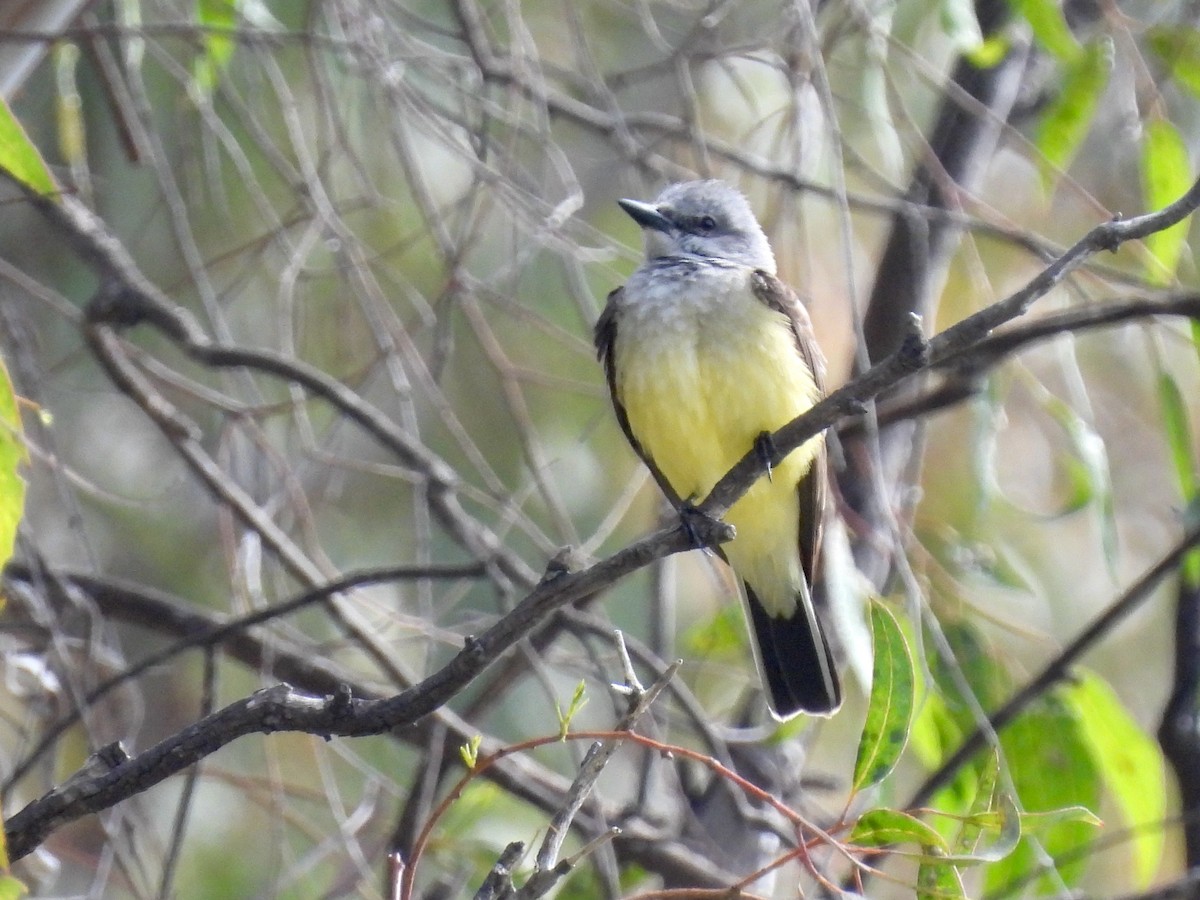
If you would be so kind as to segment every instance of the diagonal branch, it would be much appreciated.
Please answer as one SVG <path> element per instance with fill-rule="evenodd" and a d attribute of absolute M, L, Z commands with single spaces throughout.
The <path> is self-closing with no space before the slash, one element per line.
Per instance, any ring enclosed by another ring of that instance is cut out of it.
<path fill-rule="evenodd" d="M 778 466 L 789 453 L 845 416 L 859 412 L 863 403 L 932 366 L 941 366 L 990 337 L 993 330 L 1024 314 L 1033 304 L 1094 255 L 1102 251 L 1114 251 L 1124 242 L 1139 240 L 1177 224 L 1200 207 L 1200 181 L 1196 182 L 1181 198 L 1161 210 L 1128 219 L 1115 219 L 1095 227 L 1017 292 L 974 313 L 925 342 L 915 324 L 896 351 L 786 425 L 773 434 L 774 454 L 769 461 L 752 448 L 716 485 L 699 509 L 711 516 L 721 516 L 769 466 Z"/>

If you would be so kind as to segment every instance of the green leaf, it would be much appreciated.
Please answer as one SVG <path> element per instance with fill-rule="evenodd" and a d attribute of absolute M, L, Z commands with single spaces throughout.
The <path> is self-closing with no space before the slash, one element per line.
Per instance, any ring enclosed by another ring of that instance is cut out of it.
<path fill-rule="evenodd" d="M 1195 456 L 1192 445 L 1190 424 L 1186 404 L 1176 381 L 1165 369 L 1158 375 L 1158 390 L 1162 412 L 1165 433 L 1181 496 L 1189 504 L 1196 496 Z M 1188 584 L 1192 586 L 1200 585 L 1200 553 L 1194 551 L 1184 556 L 1182 569 Z"/>
<path fill-rule="evenodd" d="M 1186 143 L 1173 123 L 1163 117 L 1153 117 L 1146 126 L 1141 161 L 1141 173 L 1146 204 L 1149 209 L 1158 210 L 1179 199 L 1192 184 L 1191 168 Z M 1173 279 L 1186 245 L 1190 221 L 1190 217 L 1164 230 L 1153 233 L 1144 240 L 1153 258 L 1147 266 L 1147 279 L 1153 283 L 1162 285 L 1169 284 Z"/>
<path fill-rule="evenodd" d="M 75 170 L 86 166 L 87 135 L 82 106 L 82 101 L 77 88 L 77 67 L 81 51 L 75 43 L 63 42 L 57 45 L 53 53 L 53 57 L 57 88 L 55 101 L 58 147 L 63 159 Z"/>
<path fill-rule="evenodd" d="M 947 861 L 923 861 L 918 871 L 916 897 L 920 900 L 942 900 L 967 896 L 958 867 Z"/>
<path fill-rule="evenodd" d="M 569 731 L 571 721 L 587 702 L 585 694 L 587 684 L 581 679 L 577 684 L 570 702 L 565 710 L 561 706 L 556 699 L 555 704 L 559 727 L 559 733 L 560 739 L 565 741 Z"/>
<path fill-rule="evenodd" d="M 994 792 L 994 781 L 989 789 L 980 791 L 977 806 L 970 815 L 961 818 L 959 832 L 951 845 L 951 850 L 932 859 L 932 863 L 938 865 L 950 863 L 959 868 L 987 863 L 995 863 L 1006 858 L 1015 849 L 1022 834 L 1022 817 L 1012 797 L 1006 792 Z M 995 836 L 992 840 L 986 842 L 981 839 L 987 836 Z M 996 767 L 991 766 L 991 773 L 995 775 Z"/>
<path fill-rule="evenodd" d="M 27 456 L 17 399 L 6 369 L 0 361 L 0 565 L 4 564 L 12 555 L 17 530 L 24 508 L 26 484 L 19 471 Z"/>
<path fill-rule="evenodd" d="M 917 900 L 945 900 L 967 895 L 958 866 L 941 860 L 941 862 L 923 862 L 917 872 Z"/>
<path fill-rule="evenodd" d="M 1006 791 L 995 791 L 995 778 L 998 768 L 994 753 L 991 762 L 980 779 L 980 790 L 970 814 L 961 818 L 961 827 L 952 844 L 952 850 L 944 856 L 944 861 L 949 861 L 961 866 L 999 862 L 1014 851 L 1023 832 L 1023 817 L 1011 795 Z M 982 840 L 990 835 L 992 840 Z"/>
<path fill-rule="evenodd" d="M 466 743 L 459 746 L 460 757 L 461 757 L 468 769 L 474 770 L 478 762 L 478 753 L 482 740 L 482 735 L 476 734 Z"/>
<path fill-rule="evenodd" d="M 931 771 L 960 746 L 965 736 L 975 729 L 975 720 L 972 707 L 959 699 L 954 679 L 948 672 L 949 664 L 935 656 L 931 661 L 935 688 L 919 698 L 910 740 L 915 756 Z M 1006 669 L 996 661 L 987 643 L 982 641 L 976 628 L 965 622 L 946 622 L 944 630 L 960 669 L 983 708 L 994 708 L 1012 693 L 1011 679 Z M 960 768 L 950 783 L 938 791 L 930 802 L 932 806 L 942 812 L 959 815 L 990 807 L 995 781 L 996 760 L 982 755 L 974 763 Z"/>
<path fill-rule="evenodd" d="M 43 159 L 14 115 L 4 98 L 0 96 L 0 166 L 9 176 L 40 194 L 48 197 L 57 195 L 58 189 Z"/>
<path fill-rule="evenodd" d="M 204 98 L 210 97 L 234 52 L 236 45 L 231 33 L 238 23 L 237 15 L 240 4 L 239 0 L 196 0 L 196 14 L 198 22 L 205 31 L 202 41 L 203 52 L 196 59 L 193 66 L 193 74 L 197 88 Z"/>
<path fill-rule="evenodd" d="M 1158 379 L 1158 390 L 1169 449 L 1181 493 L 1186 499 L 1194 496 L 1196 488 L 1194 461 L 1187 407 L 1177 383 L 1166 370 L 1160 372 Z"/>
<path fill-rule="evenodd" d="M 999 793 L 999 823 L 996 840 L 981 849 L 977 847 L 973 852 L 972 856 L 986 862 L 997 862 L 1006 858 L 1015 850 L 1021 837 L 1023 829 L 1023 818 L 1012 796 L 1005 790 Z"/>
<path fill-rule="evenodd" d="M 1132 832 L 1130 839 L 1136 888 L 1144 889 L 1149 886 L 1161 859 L 1165 842 L 1165 829 L 1161 826 L 1166 814 L 1166 774 L 1158 744 L 1133 721 L 1110 686 L 1096 674 L 1084 671 L 1062 690 L 1062 696 L 1077 717 L 1081 734 L 1099 771 L 1100 776 Z"/>
<path fill-rule="evenodd" d="M 1064 429 L 1074 453 L 1059 462 L 1069 486 L 1066 506 L 1060 514 L 1076 511 L 1085 505 L 1096 504 L 1100 515 L 1100 525 L 1105 557 L 1111 569 L 1116 567 L 1117 536 L 1113 490 L 1105 442 L 1098 432 L 1069 405 L 1048 391 L 1041 396 L 1042 407 Z"/>
<path fill-rule="evenodd" d="M 1045 830 L 1054 825 L 1064 822 L 1077 822 L 1086 824 L 1092 827 L 1099 827 L 1103 826 L 1103 821 L 1090 810 L 1084 807 L 1076 806 L 1037 813 L 1023 813 L 1020 817 L 1023 830 L 1033 833 Z"/>
<path fill-rule="evenodd" d="M 1067 168 L 1087 136 L 1100 96 L 1106 85 L 1111 65 L 1111 53 L 1108 43 L 1095 41 L 1065 65 L 1060 93 L 1043 114 L 1035 140 L 1044 162 L 1043 177 L 1047 186 L 1052 185 L 1058 171 Z"/>
<path fill-rule="evenodd" d="M 1011 5 L 1030 25 L 1037 42 L 1058 59 L 1067 62 L 1074 62 L 1084 51 L 1072 33 L 1063 13 L 1062 6 L 1059 0 L 1010 0 Z"/>
<path fill-rule="evenodd" d="M 849 842 L 862 847 L 888 847 L 900 844 L 915 844 L 924 849 L 943 856 L 949 849 L 943 837 L 931 826 L 907 813 L 883 808 L 877 808 L 864 813 L 854 825 L 849 837 Z"/>
<path fill-rule="evenodd" d="M 853 786 L 856 791 L 880 782 L 893 770 L 906 745 L 913 719 L 916 675 L 914 663 L 909 646 L 894 616 L 882 602 L 873 602 L 870 613 L 874 647 L 874 666 L 871 695 L 853 776 Z"/>
<path fill-rule="evenodd" d="M 1161 26 L 1150 29 L 1146 36 L 1150 48 L 1167 66 L 1171 76 L 1183 87 L 1200 98 L 1200 29 L 1173 26 Z"/>
<path fill-rule="evenodd" d="M 725 604 L 711 619 L 699 621 L 686 630 L 682 638 L 683 644 L 689 651 L 691 655 L 700 656 L 720 655 L 730 657 L 744 653 L 746 646 L 744 619 L 743 612 L 737 604 Z"/>
<path fill-rule="evenodd" d="M 1008 53 L 1011 47 L 1011 42 L 1005 34 L 993 34 L 984 39 L 979 45 L 965 52 L 964 56 L 978 69 L 989 69 L 1000 63 Z"/>
<path fill-rule="evenodd" d="M 922 698 L 910 732 L 910 745 L 917 759 L 928 769 L 932 770 L 961 743 L 965 734 L 941 694 L 931 691 Z"/>
<path fill-rule="evenodd" d="M 1073 705 L 1065 702 L 1056 691 L 1022 714 L 1001 733 L 1002 752 L 1009 768 L 1010 778 L 1025 811 L 1021 818 L 1027 820 L 1030 814 L 1056 814 L 1063 810 L 1094 809 L 1099 805 L 1102 783 L 1091 742 L 1085 737 Z M 1055 893 L 1078 882 L 1086 862 L 1078 855 L 1066 862 L 1066 855 L 1079 850 L 1092 839 L 1094 828 L 1076 813 L 1039 820 L 1039 845 L 1052 858 L 1058 860 L 1053 878 L 1046 876 L 1038 889 Z M 1040 856 L 1026 839 L 1021 839 L 1013 852 L 986 868 L 987 893 L 1002 893 L 1003 886 L 1022 882 L 1038 871 Z"/>

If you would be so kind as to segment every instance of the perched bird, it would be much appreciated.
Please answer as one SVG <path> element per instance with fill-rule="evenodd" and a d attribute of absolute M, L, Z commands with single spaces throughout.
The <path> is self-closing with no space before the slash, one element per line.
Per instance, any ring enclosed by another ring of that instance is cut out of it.
<path fill-rule="evenodd" d="M 616 415 L 625 436 L 677 508 L 702 500 L 729 469 L 754 447 L 769 460 L 771 433 L 812 407 L 823 395 L 824 363 L 806 310 L 795 292 L 777 278 L 773 252 L 744 195 L 722 181 L 710 180 L 672 184 L 652 203 L 620 199 L 619 204 L 643 229 L 647 257 L 624 286 L 611 292 L 595 330 L 596 349 L 604 367 Z M 813 601 L 826 495 L 826 453 L 823 438 L 817 436 L 794 451 L 759 480 L 728 511 L 724 518 L 737 532 L 720 550 L 739 578 L 758 663 L 772 713 L 781 721 L 801 712 L 827 716 L 840 708 L 841 690 L 833 656 Z"/>

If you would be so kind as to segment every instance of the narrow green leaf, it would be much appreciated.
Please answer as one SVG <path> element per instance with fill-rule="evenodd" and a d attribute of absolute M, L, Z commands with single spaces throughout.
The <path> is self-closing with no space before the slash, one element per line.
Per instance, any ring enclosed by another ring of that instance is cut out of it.
<path fill-rule="evenodd" d="M 468 742 L 460 745 L 459 748 L 460 756 L 467 768 L 473 770 L 476 766 L 478 762 L 478 753 L 482 740 L 482 736 L 477 734 L 472 737 Z"/>
<path fill-rule="evenodd" d="M 1130 838 L 1136 887 L 1144 889 L 1149 886 L 1161 859 L 1165 842 L 1165 830 L 1161 825 L 1166 814 L 1166 774 L 1158 744 L 1133 721 L 1110 686 L 1096 674 L 1083 670 L 1078 678 L 1063 688 L 1062 695 L 1077 717 L 1081 734 L 1098 768 L 1100 776 L 1132 832 Z"/>
<path fill-rule="evenodd" d="M 1186 503 L 1196 497 L 1196 479 L 1195 458 L 1187 407 L 1177 383 L 1168 371 L 1162 370 L 1158 378 L 1158 390 L 1164 426 L 1164 431 L 1181 496 Z M 1200 554 L 1195 552 L 1185 555 L 1182 568 L 1190 586 L 1200 585 Z"/>
<path fill-rule="evenodd" d="M 25 462 L 27 455 L 16 395 L 6 369 L 0 361 L 0 565 L 4 564 L 12 555 L 18 525 L 24 510 L 26 484 L 20 473 L 20 468 Z"/>
<path fill-rule="evenodd" d="M 958 867 L 952 863 L 945 861 L 924 860 L 918 870 L 916 897 L 920 900 L 950 900 L 967 896 Z"/>
<path fill-rule="evenodd" d="M 964 56 L 978 69 L 989 69 L 1000 63 L 1008 53 L 1012 45 L 1008 37 L 1003 34 L 993 34 L 984 39 L 978 46 L 965 52 Z"/>
<path fill-rule="evenodd" d="M 1070 808 L 1097 809 L 1101 796 L 1102 781 L 1090 742 L 1085 738 L 1073 705 L 1066 703 L 1056 691 L 1028 710 L 1001 732 L 1002 751 L 1009 767 L 1009 775 L 1026 814 L 1053 813 Z M 1077 815 L 1070 815 L 1039 829 L 1037 851 L 1023 838 L 1012 852 L 985 868 L 986 893 L 1003 893 L 1004 886 L 1022 881 L 1038 869 L 1043 852 L 1058 860 L 1054 876 L 1038 882 L 1040 890 L 1056 893 L 1078 882 L 1084 871 L 1085 861 L 1077 852 L 1092 839 L 1094 829 Z M 1009 828 L 1019 827 L 1019 822 L 1006 822 Z M 1012 831 L 1001 830 L 1010 839 Z"/>
<path fill-rule="evenodd" d="M 944 839 L 934 828 L 910 814 L 891 809 L 877 808 L 864 813 L 855 824 L 849 837 L 851 843 L 864 847 L 885 847 L 902 844 L 913 844 L 940 855 L 945 854 L 949 849 Z"/>
<path fill-rule="evenodd" d="M 977 774 L 974 797 L 967 813 L 962 820 L 952 844 L 953 853 L 958 856 L 970 856 L 978 851 L 986 833 L 999 833 L 1002 827 L 1002 813 L 996 809 L 996 789 L 999 770 L 999 757 L 994 748 L 981 763 L 971 767 Z"/>
<path fill-rule="evenodd" d="M 928 769 L 933 770 L 956 747 L 960 744 L 964 736 L 963 730 L 950 710 L 941 694 L 936 692 L 930 692 L 922 697 L 910 733 L 910 745 L 916 758 Z"/>
<path fill-rule="evenodd" d="M 211 95 L 233 54 L 236 45 L 230 32 L 236 27 L 239 0 L 196 0 L 196 18 L 205 31 L 202 42 L 203 52 L 194 62 L 193 73 L 197 88 L 206 99 Z"/>
<path fill-rule="evenodd" d="M 1089 505 L 1096 497 L 1095 485 L 1092 471 L 1085 461 L 1077 456 L 1067 456 L 1059 460 L 1059 467 L 1065 478 L 1067 489 L 1059 515 L 1064 515 L 1079 511 Z"/>
<path fill-rule="evenodd" d="M 1192 183 L 1191 167 L 1186 143 L 1173 123 L 1163 117 L 1153 117 L 1146 126 L 1141 159 L 1141 172 L 1145 199 L 1148 209 L 1155 210 L 1163 208 L 1176 200 L 1186 192 Z M 1153 283 L 1165 285 L 1172 281 L 1186 245 L 1190 220 L 1188 218 L 1164 230 L 1156 232 L 1146 237 L 1146 245 L 1153 257 L 1147 267 L 1147 278 Z"/>
<path fill-rule="evenodd" d="M 973 855 L 983 861 L 997 862 L 1010 856 L 1018 845 L 1022 834 L 1022 817 L 1014 799 L 1007 791 L 1001 791 L 999 795 L 1000 829 L 996 840 L 982 849 L 977 848 Z"/>
<path fill-rule="evenodd" d="M 1059 0 L 1010 0 L 1011 4 L 1016 10 L 1029 24 L 1037 42 L 1053 55 L 1062 61 L 1071 62 L 1077 59 L 1083 51 L 1068 25 Z"/>
<path fill-rule="evenodd" d="M 692 654 L 698 656 L 722 656 L 727 657 L 744 654 L 746 650 L 746 639 L 743 613 L 739 606 L 733 603 L 722 606 L 711 618 L 699 620 L 686 629 L 682 637 L 683 646 Z"/>
<path fill-rule="evenodd" d="M 586 703 L 586 682 L 581 679 L 577 684 L 573 693 L 572 698 L 565 711 L 556 699 L 555 701 L 556 713 L 558 718 L 560 739 L 565 741 L 569 731 L 571 721 Z"/>
<path fill-rule="evenodd" d="M 77 67 L 81 52 L 75 43 L 63 42 L 56 46 L 53 55 L 56 85 L 56 116 L 58 147 L 63 159 L 71 166 L 73 171 L 86 166 L 87 134 L 83 113 L 82 100 L 77 87 Z"/>
<path fill-rule="evenodd" d="M 44 196 L 53 196 L 58 193 L 58 189 L 45 162 L 12 112 L 4 98 L 0 96 L 0 167 L 11 177 Z"/>
<path fill-rule="evenodd" d="M 945 854 L 944 859 L 961 866 L 976 865 L 983 863 L 996 863 L 1008 857 L 1017 846 L 1023 832 L 1023 818 L 1012 796 L 1006 791 L 996 792 L 994 797 L 990 790 L 986 795 L 981 793 L 981 798 L 987 797 L 987 808 L 975 811 L 962 819 L 964 840 L 956 845 L 952 852 Z M 994 835 L 990 841 L 982 839 Z"/>
<path fill-rule="evenodd" d="M 1070 406 L 1047 391 L 1042 397 L 1042 407 L 1062 427 L 1070 442 L 1073 454 L 1059 462 L 1069 487 L 1065 508 L 1059 514 L 1074 512 L 1086 504 L 1095 504 L 1098 509 L 1106 560 L 1111 568 L 1116 568 L 1117 536 L 1113 490 L 1106 446 L 1102 436 Z"/>
<path fill-rule="evenodd" d="M 853 784 L 856 791 L 878 783 L 892 771 L 904 749 L 912 726 L 916 678 L 914 662 L 907 642 L 895 618 L 885 605 L 875 601 L 871 606 L 870 615 L 874 646 L 874 666 L 872 688 L 867 714 L 854 771 Z"/>
<path fill-rule="evenodd" d="M 1090 810 L 1085 807 L 1073 806 L 1045 812 L 1033 813 L 1023 813 L 1020 817 L 1022 829 L 1028 832 L 1035 833 L 1063 822 L 1077 822 L 1086 824 L 1092 827 L 1099 827 L 1103 826 L 1103 821 Z"/>
<path fill-rule="evenodd" d="M 1186 404 L 1177 383 L 1166 370 L 1160 372 L 1158 379 L 1158 389 L 1167 440 L 1181 495 L 1186 499 L 1195 495 L 1196 489 L 1195 457 L 1192 445 L 1190 426 Z"/>
<path fill-rule="evenodd" d="M 1167 66 L 1171 76 L 1183 87 L 1200 98 L 1200 30 L 1173 25 L 1155 27 L 1148 32 L 1146 36 L 1150 48 Z"/>
<path fill-rule="evenodd" d="M 1044 113 L 1035 140 L 1044 162 L 1043 173 L 1047 186 L 1052 185 L 1058 171 L 1067 168 L 1087 136 L 1101 94 L 1106 86 L 1111 65 L 1109 44 L 1103 42 L 1096 42 L 1087 46 L 1084 51 L 1065 64 L 1061 92 Z"/>

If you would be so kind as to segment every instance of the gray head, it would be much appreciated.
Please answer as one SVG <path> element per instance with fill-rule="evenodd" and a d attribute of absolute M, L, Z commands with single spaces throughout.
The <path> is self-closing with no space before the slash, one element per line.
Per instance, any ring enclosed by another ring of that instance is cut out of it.
<path fill-rule="evenodd" d="M 679 183 L 669 186 L 650 204 L 624 199 L 618 203 L 643 229 L 647 258 L 651 260 L 668 257 L 695 257 L 720 259 L 762 269 L 774 274 L 777 268 L 771 248 L 744 195 L 719 179 Z"/>

